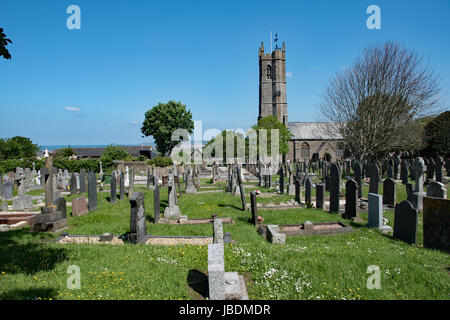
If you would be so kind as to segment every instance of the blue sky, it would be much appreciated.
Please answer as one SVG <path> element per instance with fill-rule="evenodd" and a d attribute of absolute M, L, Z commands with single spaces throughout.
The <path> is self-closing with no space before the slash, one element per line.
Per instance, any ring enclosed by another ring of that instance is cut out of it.
<path fill-rule="evenodd" d="M 181 101 L 192 111 L 194 120 L 203 122 L 203 129 L 247 129 L 255 123 L 258 113 L 258 50 L 262 40 L 269 51 L 270 32 L 278 33 L 280 40 L 286 42 L 286 71 L 292 76 L 287 78 L 287 92 L 289 121 L 320 121 L 317 105 L 328 80 L 344 67 L 349 66 L 365 47 L 389 40 L 398 40 L 408 48 L 417 50 L 441 76 L 445 110 L 450 108 L 450 0 L 342 1 L 245 1 L 223 0 L 195 1 L 83 1 L 43 0 L 39 1 L 1 0 L 0 5 L 0 25 L 14 44 L 8 46 L 13 60 L 0 59 L 0 106 L 1 110 L 0 137 L 27 136 L 40 145 L 121 144 L 148 143 L 151 139 L 141 137 L 140 129 L 145 112 L 158 102 Z M 74 3 L 81 8 L 81 30 L 68 30 L 66 8 Z M 373 3 L 381 8 L 381 30 L 368 30 L 366 8 Z"/>

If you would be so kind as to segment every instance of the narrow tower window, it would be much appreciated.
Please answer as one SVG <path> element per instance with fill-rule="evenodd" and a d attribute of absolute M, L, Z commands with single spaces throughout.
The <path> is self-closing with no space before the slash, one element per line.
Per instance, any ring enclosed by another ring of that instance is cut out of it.
<path fill-rule="evenodd" d="M 309 159 L 310 157 L 310 148 L 308 143 L 304 142 L 301 146 L 301 157 L 305 159 Z"/>
<path fill-rule="evenodd" d="M 267 79 L 272 79 L 272 69 L 270 65 L 268 65 L 267 68 Z"/>

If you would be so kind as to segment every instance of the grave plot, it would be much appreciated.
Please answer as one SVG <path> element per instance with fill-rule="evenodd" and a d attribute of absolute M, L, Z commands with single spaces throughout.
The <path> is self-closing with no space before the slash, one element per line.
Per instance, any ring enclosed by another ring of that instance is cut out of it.
<path fill-rule="evenodd" d="M 285 243 L 287 237 L 301 236 L 320 235 L 334 235 L 353 232 L 352 228 L 342 222 L 330 222 L 314 223 L 307 221 L 301 224 L 277 225 L 265 225 L 263 224 L 258 227 L 258 233 L 264 238 L 273 243 Z"/>

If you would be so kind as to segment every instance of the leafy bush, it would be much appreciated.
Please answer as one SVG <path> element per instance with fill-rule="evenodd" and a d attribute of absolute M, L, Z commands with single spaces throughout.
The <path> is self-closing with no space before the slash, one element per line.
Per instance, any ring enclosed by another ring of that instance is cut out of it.
<path fill-rule="evenodd" d="M 99 159 L 86 159 L 74 160 L 70 160 L 66 158 L 55 158 L 53 161 L 53 166 L 59 169 L 66 169 L 70 172 L 78 172 L 82 169 L 88 170 L 92 170 L 95 172 L 99 172 L 100 168 L 100 166 Z"/>
<path fill-rule="evenodd" d="M 33 158 L 26 158 L 24 159 L 12 159 L 0 161 L 0 172 L 5 173 L 12 171 L 14 171 L 18 167 L 24 168 L 28 168 L 32 169 L 32 163 L 35 162 L 35 169 L 38 170 L 42 167 L 43 167 L 45 163 L 44 160 L 40 160 Z"/>
<path fill-rule="evenodd" d="M 103 168 L 112 168 L 113 164 L 113 160 L 132 160 L 132 156 L 124 149 L 119 146 L 111 145 L 107 147 L 106 147 L 103 152 L 101 158 Z"/>
<path fill-rule="evenodd" d="M 159 156 L 147 161 L 148 165 L 153 165 L 158 167 L 162 167 L 171 166 L 173 163 L 172 159 L 169 157 L 165 157 Z"/>

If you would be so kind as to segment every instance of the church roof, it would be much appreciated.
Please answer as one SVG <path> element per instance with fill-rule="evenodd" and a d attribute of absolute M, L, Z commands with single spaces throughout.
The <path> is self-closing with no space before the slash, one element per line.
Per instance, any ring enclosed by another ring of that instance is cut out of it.
<path fill-rule="evenodd" d="M 293 135 L 292 140 L 339 140 L 343 139 L 342 135 L 336 130 L 336 123 L 332 122 L 288 122 L 288 128 Z"/>

